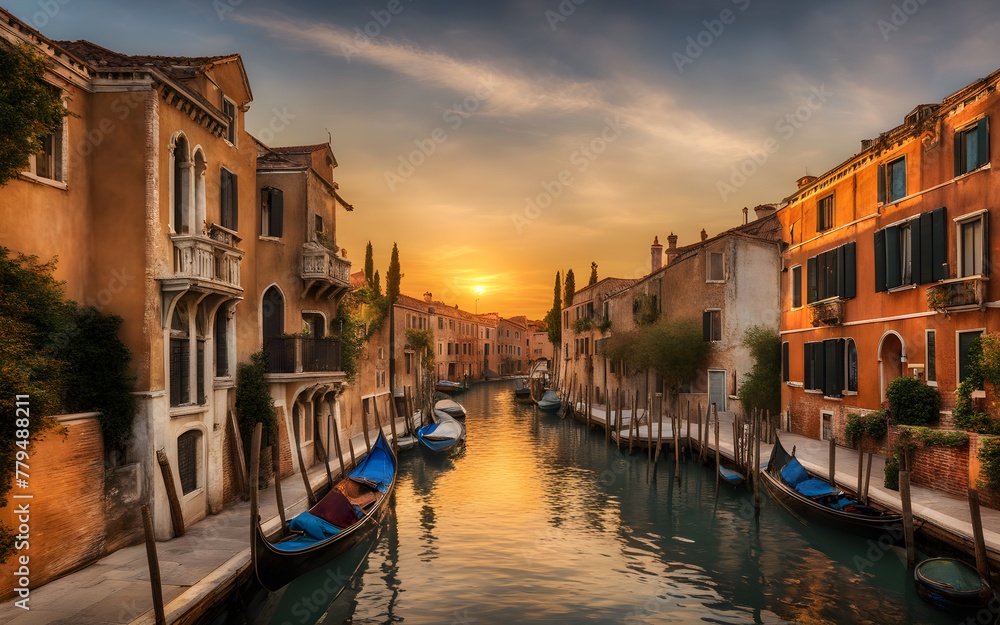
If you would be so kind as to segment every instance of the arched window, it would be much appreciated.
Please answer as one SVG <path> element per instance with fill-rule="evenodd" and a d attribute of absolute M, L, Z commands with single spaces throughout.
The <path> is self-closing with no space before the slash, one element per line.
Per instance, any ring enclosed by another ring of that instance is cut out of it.
<path fill-rule="evenodd" d="M 175 309 L 171 321 L 169 348 L 169 397 L 171 406 L 178 406 L 190 403 L 190 338 L 188 312 L 186 306 L 178 305 Z"/>
<path fill-rule="evenodd" d="M 189 430 L 180 435 L 177 440 L 177 450 L 178 472 L 181 484 L 182 494 L 186 495 L 198 488 L 198 461 L 201 433 L 196 430 Z"/>
<path fill-rule="evenodd" d="M 275 338 L 284 333 L 283 309 L 284 305 L 283 297 L 280 291 L 277 287 L 271 286 L 264 294 L 262 302 L 262 330 L 264 339 Z"/>
<path fill-rule="evenodd" d="M 206 220 L 206 198 L 205 194 L 206 174 L 206 163 L 204 154 L 199 148 L 194 157 L 193 177 L 194 181 L 194 218 L 192 223 L 194 232 L 199 232 Z"/>
<path fill-rule="evenodd" d="M 174 232 L 180 234 L 186 234 L 191 232 L 191 217 L 189 213 L 191 198 L 193 166 L 190 159 L 188 142 L 184 136 L 179 136 L 176 140 L 172 151 L 173 161 L 173 224 Z"/>

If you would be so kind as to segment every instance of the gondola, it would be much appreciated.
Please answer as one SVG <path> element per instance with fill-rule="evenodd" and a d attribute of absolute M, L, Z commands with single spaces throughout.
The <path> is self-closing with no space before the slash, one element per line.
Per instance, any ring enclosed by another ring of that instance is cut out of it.
<path fill-rule="evenodd" d="M 983 581 L 975 569 L 959 560 L 948 558 L 931 558 L 921 562 L 914 568 L 914 581 L 919 595 L 928 601 L 943 608 L 978 609 L 986 607 L 994 597 L 993 591 L 987 586 L 984 590 Z"/>
<path fill-rule="evenodd" d="M 466 411 L 462 405 L 450 399 L 444 399 L 435 403 L 434 410 L 439 410 L 456 419 L 464 419 L 466 416 Z"/>
<path fill-rule="evenodd" d="M 526 381 L 522 380 L 514 390 L 515 401 L 525 403 L 532 403 L 533 401 L 531 397 L 531 389 L 529 385 Z"/>
<path fill-rule="evenodd" d="M 257 579 L 268 590 L 277 591 L 299 576 L 338 557 L 377 529 L 386 512 L 396 481 L 397 460 L 382 431 L 371 450 L 348 475 L 327 492 L 314 507 L 290 520 L 288 526 L 292 533 L 282 536 L 275 544 L 268 540 L 260 525 L 258 485 L 260 426 L 254 433 L 251 467 L 251 489 L 252 561 Z"/>
<path fill-rule="evenodd" d="M 544 393 L 541 399 L 537 403 L 538 407 L 543 410 L 556 410 L 560 408 L 562 402 L 556 393 L 550 389 L 544 391 Z"/>
<path fill-rule="evenodd" d="M 435 384 L 435 390 L 439 392 L 451 395 L 463 392 L 469 388 L 467 381 L 457 382 L 446 381 L 442 380 Z"/>
<path fill-rule="evenodd" d="M 449 450 L 455 447 L 464 440 L 466 433 L 464 425 L 443 412 L 436 410 L 434 412 L 437 423 L 430 424 L 417 429 L 416 438 L 423 444 L 425 448 L 434 452 L 440 452 Z"/>
<path fill-rule="evenodd" d="M 830 524 L 849 532 L 871 538 L 886 536 L 897 541 L 902 537 L 902 515 L 894 513 L 883 507 L 863 504 L 851 499 L 848 494 L 809 474 L 796 459 L 786 452 L 780 441 L 776 440 L 768 463 L 760 472 L 769 495 L 778 502 L 801 516 Z"/>

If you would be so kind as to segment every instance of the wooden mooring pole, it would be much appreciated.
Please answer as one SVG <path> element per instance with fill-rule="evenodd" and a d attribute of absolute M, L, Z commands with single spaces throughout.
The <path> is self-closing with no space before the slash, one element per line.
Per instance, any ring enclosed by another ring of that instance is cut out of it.
<path fill-rule="evenodd" d="M 899 490 L 902 504 L 904 536 L 907 560 L 907 566 L 911 568 L 915 565 L 914 529 L 911 502 L 910 484 L 906 450 L 905 448 L 901 452 L 903 456 L 900 466 L 899 477 Z"/>
<path fill-rule="evenodd" d="M 710 405 L 714 415 L 715 431 L 715 448 L 716 470 L 716 488 L 718 493 L 720 485 L 720 471 L 719 471 L 721 462 L 720 455 L 721 454 L 720 447 L 720 441 L 719 422 L 714 403 Z"/>
<path fill-rule="evenodd" d="M 156 453 L 157 458 L 167 495 L 171 519 L 175 536 L 184 536 L 185 530 L 183 516 L 168 457 L 163 449 L 159 449 Z"/>
<path fill-rule="evenodd" d="M 754 489 L 754 505 L 756 514 L 759 515 L 760 509 L 760 473 L 759 469 L 760 461 L 760 433 L 763 416 L 762 411 L 757 411 L 756 422 L 754 429 L 754 457 L 752 470 Z"/>
<path fill-rule="evenodd" d="M 276 442 L 271 445 L 272 453 L 272 465 L 275 482 L 275 489 L 276 503 L 278 510 L 281 525 L 280 528 L 279 537 L 283 537 L 286 533 L 287 526 L 281 486 L 280 463 L 280 447 Z"/>
<path fill-rule="evenodd" d="M 307 470 L 304 464 L 303 457 L 301 451 L 299 428 L 299 421 L 293 410 L 293 430 L 295 451 L 310 508 L 318 502 L 309 481 Z"/>
<path fill-rule="evenodd" d="M 141 510 L 142 519 L 144 530 L 147 555 L 156 625 L 166 625 L 163 601 L 161 578 L 154 534 L 148 505 L 142 505 Z"/>
<path fill-rule="evenodd" d="M 868 497 L 869 487 L 871 479 L 872 466 L 873 458 L 873 454 L 869 453 L 867 457 L 867 462 L 866 477 L 864 485 L 864 491 L 862 501 L 865 505 L 868 505 Z"/>
<path fill-rule="evenodd" d="M 974 542 L 977 571 L 985 586 L 989 585 L 989 570 L 980 505 L 979 493 L 977 488 L 969 487 L 968 493 Z"/>
<path fill-rule="evenodd" d="M 339 423 L 335 422 L 335 426 L 333 429 L 333 433 L 335 448 L 339 463 L 340 469 L 340 478 L 342 479 L 346 477 L 346 472 L 344 462 L 342 449 L 339 436 Z M 331 413 L 331 419 L 333 419 L 333 415 Z"/>
<path fill-rule="evenodd" d="M 860 502 L 863 492 L 863 471 L 864 449 L 864 437 L 862 436 L 858 445 L 858 474 L 856 494 Z"/>

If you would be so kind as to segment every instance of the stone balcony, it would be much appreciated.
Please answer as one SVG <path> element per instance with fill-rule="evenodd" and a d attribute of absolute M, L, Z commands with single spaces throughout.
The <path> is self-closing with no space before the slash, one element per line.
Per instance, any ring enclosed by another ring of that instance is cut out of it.
<path fill-rule="evenodd" d="M 845 308 L 843 299 L 830 299 L 809 304 L 810 310 L 810 319 L 811 323 L 815 328 L 822 325 L 833 326 L 839 326 L 844 322 Z"/>
<path fill-rule="evenodd" d="M 212 223 L 204 234 L 170 234 L 173 245 L 173 274 L 162 280 L 165 290 L 185 290 L 191 287 L 210 292 L 217 292 L 229 295 L 237 295 L 242 293 L 240 266 L 244 251 L 237 246 L 241 240 L 236 233 Z"/>
<path fill-rule="evenodd" d="M 948 313 L 982 309 L 986 300 L 986 290 L 988 278 L 981 275 L 949 279 L 930 286 L 926 289 L 928 309 Z"/>
<path fill-rule="evenodd" d="M 314 294 L 318 297 L 332 297 L 350 288 L 350 281 L 351 263 L 339 254 L 318 243 L 308 242 L 303 245 L 301 276 L 305 284 L 307 293 L 315 288 Z"/>

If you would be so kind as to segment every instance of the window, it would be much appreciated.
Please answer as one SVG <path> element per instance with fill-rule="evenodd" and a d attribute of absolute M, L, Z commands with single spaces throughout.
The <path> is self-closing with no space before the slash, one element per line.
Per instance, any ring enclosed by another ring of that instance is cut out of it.
<path fill-rule="evenodd" d="M 222 306 L 217 310 L 215 320 L 214 331 L 216 370 L 216 377 L 225 377 L 230 376 L 228 362 L 228 312 L 226 306 Z"/>
<path fill-rule="evenodd" d="M 715 342 L 721 341 L 721 310 L 706 310 L 703 314 L 703 340 Z"/>
<path fill-rule="evenodd" d="M 443 355 L 443 346 L 440 342 L 438 345 L 438 355 Z"/>
<path fill-rule="evenodd" d="M 983 118 L 977 122 L 956 131 L 954 138 L 955 175 L 958 176 L 975 170 L 985 165 L 989 160 L 988 118 Z"/>
<path fill-rule="evenodd" d="M 315 231 L 317 235 L 324 234 L 324 226 L 323 217 L 320 215 L 315 215 Z"/>
<path fill-rule="evenodd" d="M 65 120 L 62 120 L 54 133 L 42 138 L 42 151 L 29 156 L 27 172 L 32 174 L 36 177 L 62 182 L 66 181 L 63 156 L 64 152 L 63 147 L 65 128 Z M 54 94 L 59 96 L 61 92 L 54 87 L 50 87 Z"/>
<path fill-rule="evenodd" d="M 831 440 L 833 434 L 832 425 L 833 413 L 828 411 L 821 411 L 822 425 L 822 440 Z"/>
<path fill-rule="evenodd" d="M 802 306 L 802 276 L 801 278 L 802 269 L 801 264 L 792 268 L 791 273 L 791 288 L 792 300 L 791 304 L 792 308 L 798 308 Z"/>
<path fill-rule="evenodd" d="M 834 297 L 838 297 L 846 299 L 856 297 L 856 242 L 851 242 L 844 245 L 807 259 L 807 303 L 811 304 Z"/>
<path fill-rule="evenodd" d="M 409 375 L 411 373 L 412 359 L 413 354 L 408 352 L 404 354 L 405 374 Z"/>
<path fill-rule="evenodd" d="M 782 343 L 782 381 L 787 383 L 790 379 L 790 375 L 789 370 L 790 370 L 789 357 L 789 344 L 787 341 Z"/>
<path fill-rule="evenodd" d="M 228 120 L 228 124 L 226 132 L 226 138 L 232 145 L 236 146 L 236 130 L 237 124 L 236 107 L 235 103 L 227 98 L 223 97 L 223 113 Z"/>
<path fill-rule="evenodd" d="M 887 227 L 874 233 L 875 267 L 876 292 L 883 292 L 902 286 L 927 283 L 948 278 L 948 266 L 946 256 L 946 240 L 947 236 L 946 209 L 942 207 L 925 213 L 904 223 Z"/>
<path fill-rule="evenodd" d="M 173 232 L 180 234 L 186 234 L 190 232 L 190 217 L 189 213 L 190 201 L 190 193 L 192 178 L 193 166 L 190 160 L 188 142 L 184 136 L 177 136 L 172 151 L 173 165 L 172 169 L 173 177 L 173 204 L 172 208 L 173 222 Z"/>
<path fill-rule="evenodd" d="M 879 182 L 882 197 L 879 198 L 879 202 L 894 202 L 906 196 L 906 162 L 905 157 L 895 160 L 885 165 L 880 165 L 879 175 Z"/>
<path fill-rule="evenodd" d="M 789 242 L 793 245 L 801 242 L 801 233 L 800 220 L 795 220 L 789 227 Z"/>
<path fill-rule="evenodd" d="M 299 430 L 302 434 L 301 443 L 306 443 L 313 440 L 313 420 L 311 417 L 311 409 L 306 406 L 301 406 L 296 403 L 294 408 L 299 418 Z"/>
<path fill-rule="evenodd" d="M 449 319 L 449 329 L 451 330 L 455 330 L 455 322 L 453 319 Z"/>
<path fill-rule="evenodd" d="M 464 355 L 468 355 L 468 345 L 467 343 L 463 343 L 462 346 L 462 354 Z"/>
<path fill-rule="evenodd" d="M 263 319 L 262 332 L 266 343 L 266 339 L 278 337 L 284 333 L 283 316 L 284 302 L 283 297 L 278 287 L 272 286 L 265 293 L 262 299 L 262 315 Z"/>
<path fill-rule="evenodd" d="M 224 168 L 220 168 L 220 195 L 221 199 L 220 216 L 220 225 L 234 231 L 238 230 L 238 176 Z"/>
<path fill-rule="evenodd" d="M 855 341 L 852 339 L 847 339 L 846 346 L 847 351 L 846 355 L 847 367 L 847 391 L 858 392 L 858 356 Z"/>
<path fill-rule="evenodd" d="M 984 213 L 957 223 L 958 231 L 958 277 L 966 277 L 980 275 L 985 275 L 987 264 L 987 253 L 986 220 L 987 214 Z"/>
<path fill-rule="evenodd" d="M 975 331 L 957 332 L 958 361 L 958 375 L 957 384 L 960 384 L 967 376 L 970 363 L 969 355 L 973 342 L 982 335 L 983 330 L 973 330 Z"/>
<path fill-rule="evenodd" d="M 834 397 L 840 397 L 844 389 L 848 376 L 846 357 L 847 348 L 845 339 L 829 339 L 822 341 L 804 343 L 804 387 L 808 390 L 821 390 L 825 396 Z"/>
<path fill-rule="evenodd" d="M 936 385 L 936 330 L 925 330 L 925 378 L 927 383 Z"/>
<path fill-rule="evenodd" d="M 452 347 L 453 345 L 450 341 L 448 344 L 448 351 L 447 353 L 449 356 L 452 355 Z"/>
<path fill-rule="evenodd" d="M 177 440 L 177 452 L 178 472 L 180 479 L 182 494 L 187 495 L 198 488 L 198 465 L 197 458 L 201 433 L 195 430 L 190 430 L 180 435 Z"/>
<path fill-rule="evenodd" d="M 707 281 L 712 282 L 720 282 L 724 281 L 724 257 L 723 253 L 715 252 L 711 252 L 707 255 L 709 256 Z"/>
<path fill-rule="evenodd" d="M 438 329 L 444 329 L 444 322 L 443 318 L 439 317 L 438 318 Z"/>
<path fill-rule="evenodd" d="M 188 311 L 186 307 L 179 305 L 175 309 L 171 321 L 169 352 L 169 370 L 170 384 L 169 393 L 171 406 L 178 406 L 191 403 L 190 392 L 190 332 Z"/>
<path fill-rule="evenodd" d="M 261 235 L 279 238 L 282 236 L 283 224 L 283 190 L 272 187 L 265 187 L 262 189 L 261 208 Z"/>
<path fill-rule="evenodd" d="M 817 232 L 821 232 L 832 228 L 834 224 L 834 195 L 832 194 L 819 200 L 817 204 Z"/>
<path fill-rule="evenodd" d="M 383 347 L 379 347 L 378 352 L 378 359 L 380 360 L 384 359 L 384 349 Z"/>

